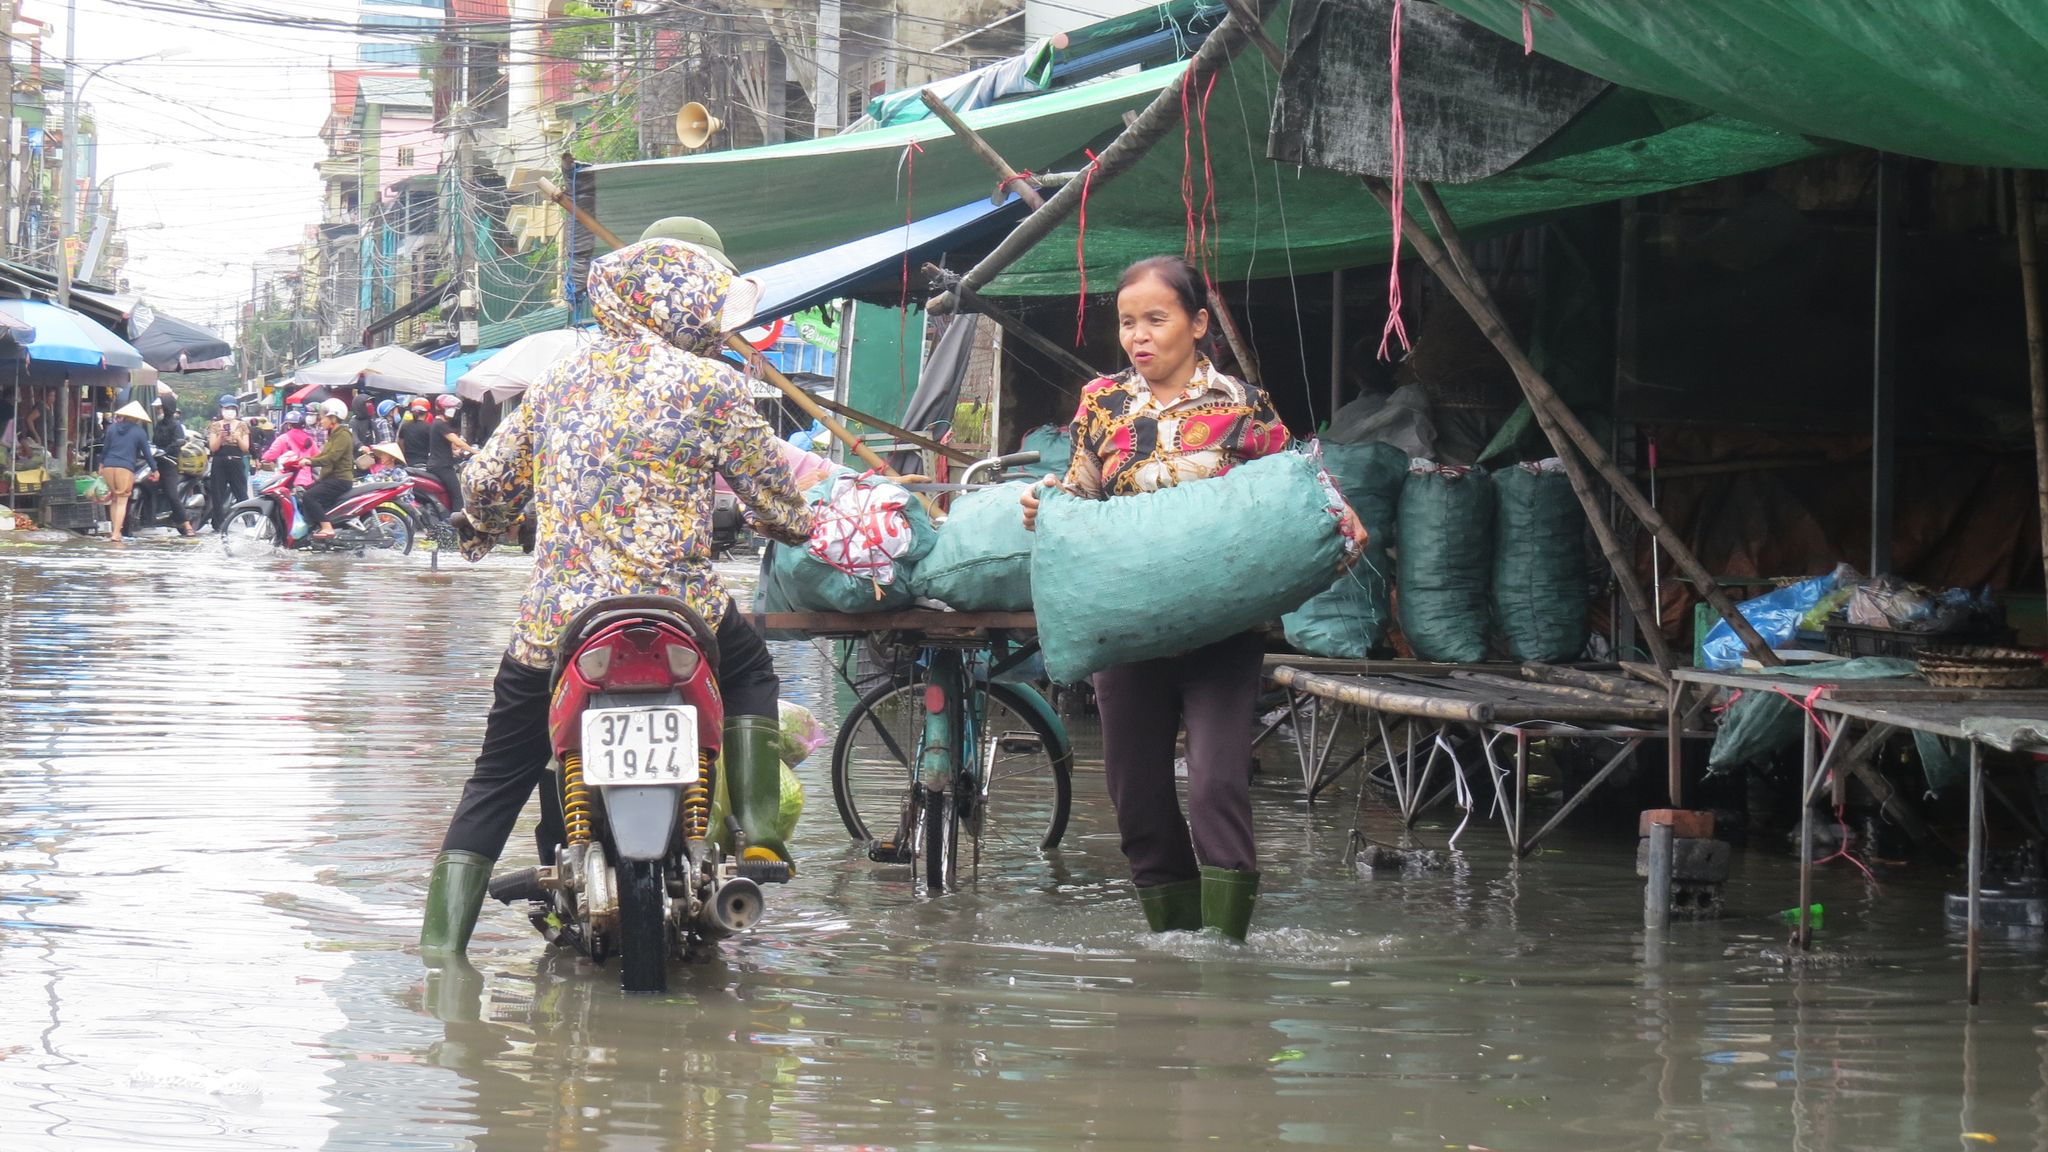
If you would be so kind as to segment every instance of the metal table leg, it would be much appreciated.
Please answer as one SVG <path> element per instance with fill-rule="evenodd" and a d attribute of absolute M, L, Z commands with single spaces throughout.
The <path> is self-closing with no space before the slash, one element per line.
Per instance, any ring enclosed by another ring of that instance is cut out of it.
<path fill-rule="evenodd" d="M 1528 735 L 1526 731 L 1518 727 L 1515 731 L 1516 750 L 1511 841 L 1516 850 L 1513 858 L 1518 860 L 1522 857 L 1523 823 L 1527 786 Z"/>
<path fill-rule="evenodd" d="M 1966 967 L 1966 989 L 1968 1003 L 1973 1006 L 1979 1003 L 1980 983 L 1980 904 L 1984 842 L 1984 788 L 1980 745 L 1971 740 L 1969 772 L 1969 816 Z"/>
<path fill-rule="evenodd" d="M 1812 799 L 1816 769 L 1816 738 L 1814 724 L 1803 720 L 1801 727 L 1802 740 L 1801 815 L 1799 879 L 1799 890 L 1794 945 L 1801 950 L 1809 949 L 1811 940 L 1811 926 L 1809 920 L 1812 870 L 1814 857 Z"/>

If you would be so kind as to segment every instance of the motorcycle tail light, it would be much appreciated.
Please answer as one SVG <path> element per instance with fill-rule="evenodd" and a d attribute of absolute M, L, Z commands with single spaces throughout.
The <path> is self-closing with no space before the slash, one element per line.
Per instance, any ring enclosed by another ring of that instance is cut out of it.
<path fill-rule="evenodd" d="M 609 647 L 599 647 L 585 650 L 576 657 L 576 664 L 578 671 L 586 681 L 596 683 L 602 680 L 610 669 L 612 653 Z"/>
<path fill-rule="evenodd" d="M 694 675 L 701 663 L 701 655 L 693 648 L 679 643 L 668 647 L 665 654 L 670 671 L 676 680 L 681 681 L 687 680 Z"/>

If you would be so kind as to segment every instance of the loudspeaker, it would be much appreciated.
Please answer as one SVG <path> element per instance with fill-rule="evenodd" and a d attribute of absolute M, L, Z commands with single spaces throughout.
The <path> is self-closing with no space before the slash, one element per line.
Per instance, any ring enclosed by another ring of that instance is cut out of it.
<path fill-rule="evenodd" d="M 723 127 L 723 121 L 710 114 L 707 108 L 699 102 L 692 101 L 683 105 L 676 115 L 674 123 L 676 133 L 683 147 L 694 150 L 703 146 L 711 136 Z"/>

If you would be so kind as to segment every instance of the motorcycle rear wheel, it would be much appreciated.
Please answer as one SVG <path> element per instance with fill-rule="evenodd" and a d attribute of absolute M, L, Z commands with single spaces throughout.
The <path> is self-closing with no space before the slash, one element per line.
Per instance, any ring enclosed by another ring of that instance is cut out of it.
<path fill-rule="evenodd" d="M 409 554 L 414 544 L 414 527 L 409 517 L 398 506 L 386 504 L 378 507 L 365 518 L 379 540 L 370 546 L 377 549 L 393 551 L 401 555 Z"/>
<path fill-rule="evenodd" d="M 665 993 L 669 944 L 664 905 L 665 888 L 660 861 L 621 860 L 616 866 L 621 983 L 624 992 Z"/>

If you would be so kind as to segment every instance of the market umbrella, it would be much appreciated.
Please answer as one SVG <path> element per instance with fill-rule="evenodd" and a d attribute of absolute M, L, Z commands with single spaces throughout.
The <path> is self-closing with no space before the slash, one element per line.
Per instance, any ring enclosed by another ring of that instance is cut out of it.
<path fill-rule="evenodd" d="M 447 392 L 442 364 L 396 345 L 386 345 L 325 360 L 297 369 L 292 378 L 297 384 L 331 387 L 368 387 L 397 392 L 430 395 Z"/>
<path fill-rule="evenodd" d="M 104 368 L 133 369 L 144 367 L 145 359 L 134 347 L 95 321 L 77 312 L 48 303 L 16 299 L 0 301 L 0 314 L 16 322 L 11 328 L 26 325 L 32 332 L 32 338 L 22 342 L 30 360 Z"/>
<path fill-rule="evenodd" d="M 162 372 L 194 372 L 226 368 L 229 363 L 231 346 L 212 331 L 160 312 L 154 312 L 148 325 L 134 341 L 134 345 L 151 366 Z"/>
<path fill-rule="evenodd" d="M 466 399 L 478 402 L 489 400 L 502 402 L 518 396 L 539 380 L 543 373 L 557 361 L 595 339 L 594 331 L 579 329 L 558 329 L 524 337 L 471 365 L 454 378 L 454 393 Z M 451 362 L 450 369 L 454 370 L 457 362 Z"/>

